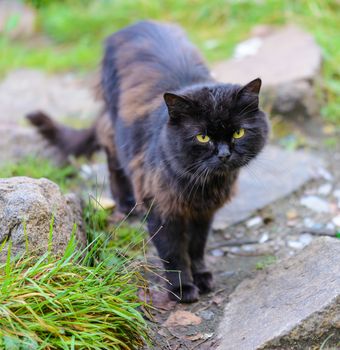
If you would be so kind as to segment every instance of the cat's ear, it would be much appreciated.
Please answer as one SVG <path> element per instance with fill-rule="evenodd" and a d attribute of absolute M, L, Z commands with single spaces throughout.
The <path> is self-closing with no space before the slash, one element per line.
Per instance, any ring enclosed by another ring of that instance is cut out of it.
<path fill-rule="evenodd" d="M 254 94 L 259 95 L 260 90 L 262 82 L 260 78 L 258 78 L 253 80 L 241 88 L 239 94 L 246 93 L 250 93 Z"/>
<path fill-rule="evenodd" d="M 172 121 L 177 120 L 180 116 L 181 114 L 185 114 L 189 112 L 192 107 L 192 101 L 188 98 L 186 96 L 166 92 L 163 96 L 168 109 L 169 115 Z"/>

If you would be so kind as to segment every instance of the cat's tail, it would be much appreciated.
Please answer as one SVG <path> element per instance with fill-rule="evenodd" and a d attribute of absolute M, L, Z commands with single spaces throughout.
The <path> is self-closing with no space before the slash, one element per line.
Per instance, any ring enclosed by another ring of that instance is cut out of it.
<path fill-rule="evenodd" d="M 51 144 L 57 147 L 63 154 L 66 158 L 71 155 L 78 157 L 83 155 L 89 157 L 96 151 L 100 149 L 101 145 L 97 137 L 97 121 L 90 127 L 86 129 L 76 129 L 65 126 L 57 122 L 43 112 L 39 111 L 30 113 L 26 116 L 29 121 L 46 140 Z"/>

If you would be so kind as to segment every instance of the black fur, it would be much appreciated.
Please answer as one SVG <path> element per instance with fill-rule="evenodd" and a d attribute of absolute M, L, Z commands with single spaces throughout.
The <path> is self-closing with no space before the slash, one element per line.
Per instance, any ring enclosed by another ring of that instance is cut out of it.
<path fill-rule="evenodd" d="M 149 211 L 148 228 L 167 272 L 171 297 L 178 298 L 183 302 L 192 302 L 198 299 L 200 293 L 209 292 L 213 286 L 212 277 L 204 262 L 204 249 L 214 212 L 230 199 L 234 193 L 239 170 L 257 156 L 264 146 L 268 136 L 268 122 L 266 116 L 258 107 L 261 79 L 255 79 L 245 86 L 219 83 L 213 80 L 197 49 L 190 43 L 183 32 L 176 26 L 151 22 L 141 22 L 115 33 L 107 39 L 102 69 L 102 91 L 113 130 L 109 143 L 101 145 L 107 150 L 113 193 L 120 209 L 126 212 L 133 206 L 133 197 Z M 211 137 L 209 142 L 203 143 L 196 138 L 200 134 Z M 242 128 L 246 132 L 240 139 L 233 136 Z M 104 133 L 103 129 L 97 128 L 97 139 Z"/>

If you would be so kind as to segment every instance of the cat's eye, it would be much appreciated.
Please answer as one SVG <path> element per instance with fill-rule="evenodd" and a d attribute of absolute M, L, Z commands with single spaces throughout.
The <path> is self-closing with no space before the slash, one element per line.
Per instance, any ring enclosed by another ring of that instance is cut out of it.
<path fill-rule="evenodd" d="M 234 139 L 238 139 L 243 137 L 245 133 L 245 130 L 242 128 L 241 127 L 238 131 L 234 132 L 233 137 Z"/>
<path fill-rule="evenodd" d="M 197 140 L 201 143 L 208 143 L 210 141 L 210 137 L 206 135 L 201 134 L 197 134 L 196 137 Z"/>

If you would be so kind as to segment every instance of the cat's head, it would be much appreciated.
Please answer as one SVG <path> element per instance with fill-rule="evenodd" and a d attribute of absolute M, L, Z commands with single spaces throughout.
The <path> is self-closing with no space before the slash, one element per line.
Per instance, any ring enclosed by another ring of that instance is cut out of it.
<path fill-rule="evenodd" d="M 228 84 L 217 84 L 206 86 L 200 86 L 184 91 L 179 94 L 165 93 L 164 98 L 168 109 L 169 119 L 167 126 L 167 148 L 171 150 L 174 160 L 179 167 L 193 173 L 199 169 L 208 168 L 217 173 L 239 168 L 250 162 L 262 149 L 266 142 L 268 134 L 268 121 L 266 116 L 259 108 L 259 93 L 261 85 L 261 79 L 256 79 L 244 86 Z"/>

